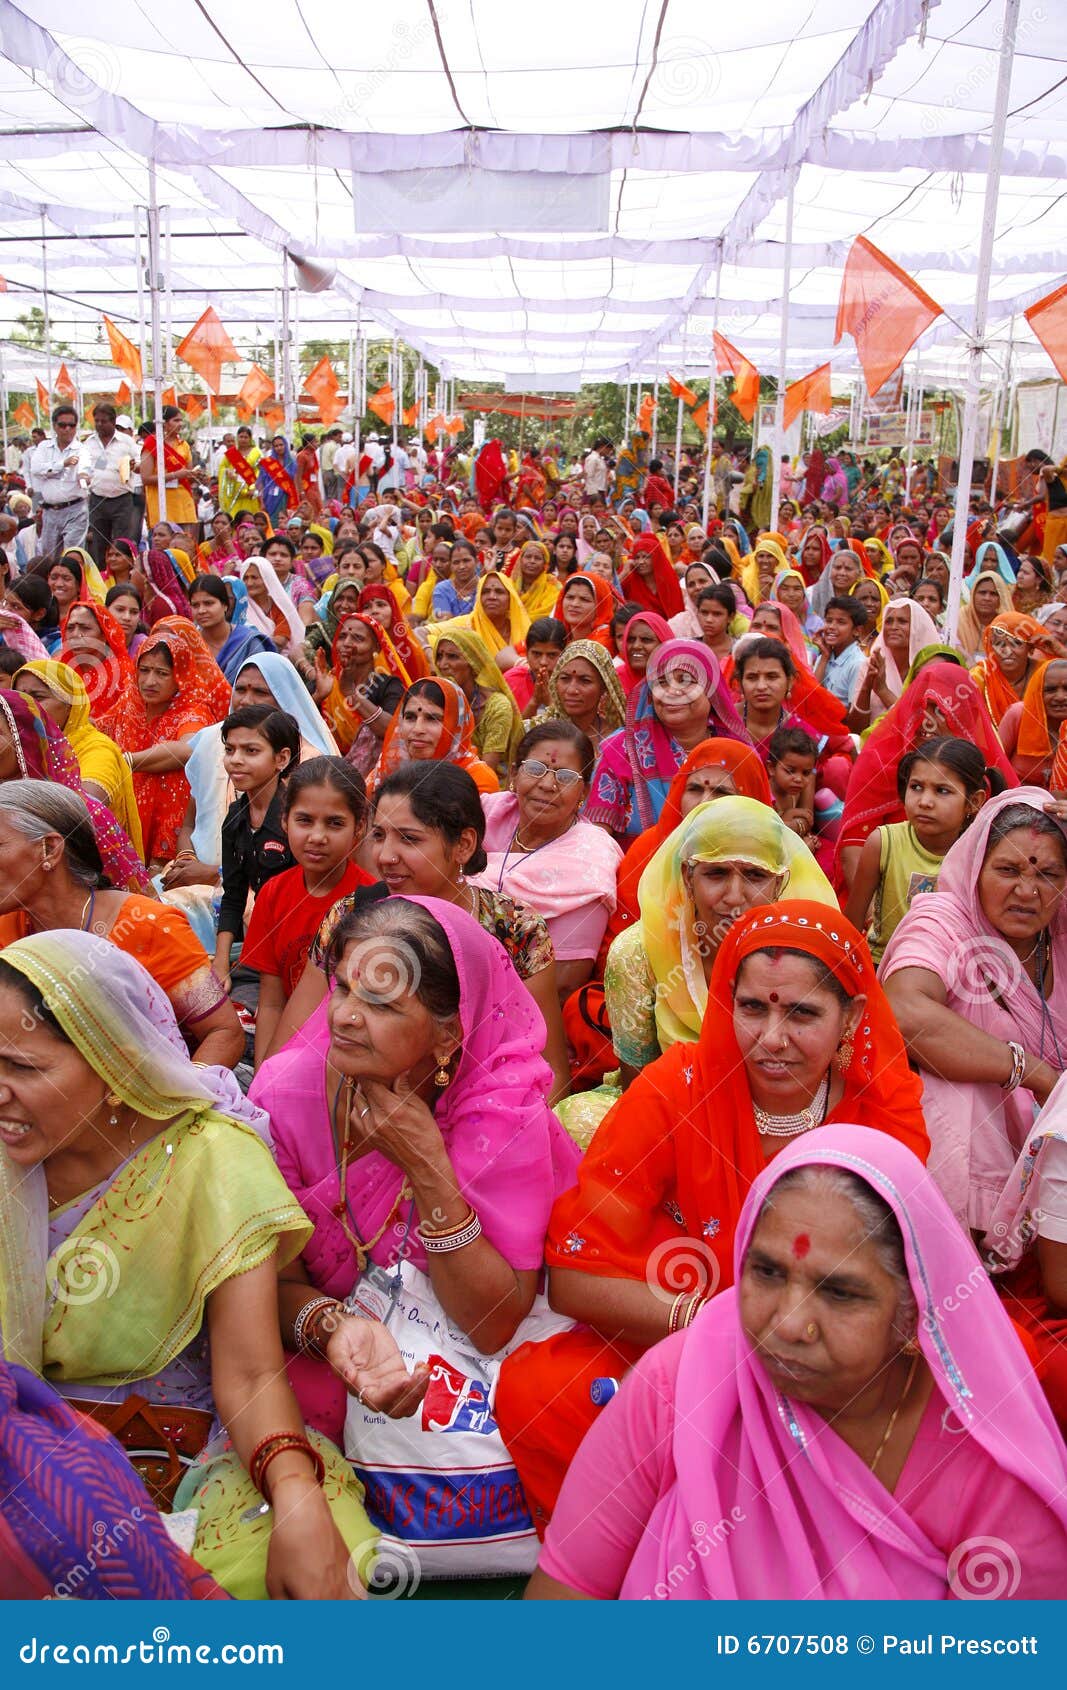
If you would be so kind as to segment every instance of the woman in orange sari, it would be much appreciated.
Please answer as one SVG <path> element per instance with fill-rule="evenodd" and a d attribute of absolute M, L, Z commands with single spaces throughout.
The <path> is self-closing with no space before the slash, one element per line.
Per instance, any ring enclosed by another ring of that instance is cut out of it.
<path fill-rule="evenodd" d="M 1031 675 L 1041 660 L 1062 655 L 1063 648 L 1053 634 L 1035 618 L 1024 613 L 1010 611 L 997 616 L 985 629 L 982 638 L 984 657 L 970 672 L 978 685 L 997 728 L 1010 707 L 1023 699 Z"/>
<path fill-rule="evenodd" d="M 698 1044 L 678 1043 L 637 1077 L 599 1128 L 579 1169 L 578 1184 L 554 1206 L 545 1253 L 552 1306 L 583 1324 L 566 1334 L 520 1347 L 502 1366 L 496 1401 L 497 1420 L 519 1471 L 537 1528 L 543 1533 L 569 1462 L 597 1412 L 590 1390 L 598 1376 L 620 1378 L 649 1347 L 691 1319 L 705 1299 L 731 1283 L 733 1235 L 746 1194 L 762 1167 L 789 1139 L 826 1122 L 848 1122 L 884 1131 L 926 1161 L 929 1145 L 921 1109 L 921 1089 L 862 936 L 825 904 L 787 900 L 754 908 L 732 926 L 717 955 Z"/>
<path fill-rule="evenodd" d="M 564 624 L 568 632 L 568 640 L 591 639 L 613 654 L 611 634 L 611 620 L 618 603 L 610 584 L 600 576 L 580 571 L 566 577 L 553 616 Z"/>
<path fill-rule="evenodd" d="M 110 712 L 135 685 L 134 663 L 129 654 L 123 629 L 109 610 L 90 601 L 72 606 L 63 622 L 63 643 L 58 660 L 72 668 L 85 685 L 89 697 L 91 714 L 95 721 Z"/>
<path fill-rule="evenodd" d="M 421 678 L 408 688 L 386 732 L 378 767 L 367 787 L 372 794 L 380 782 L 405 762 L 446 761 L 464 769 L 470 774 L 481 794 L 499 791 L 499 780 L 493 769 L 479 759 L 473 744 L 474 716 L 465 694 L 459 686 L 441 675 Z"/>
<path fill-rule="evenodd" d="M 347 755 L 361 736 L 365 739 L 358 754 L 362 773 L 367 774 L 377 761 L 385 731 L 399 703 L 403 689 L 410 685 L 410 676 L 386 630 L 370 616 L 358 611 L 341 617 L 332 643 L 329 667 L 321 648 L 315 655 L 316 687 L 322 713 L 343 755 Z"/>
<path fill-rule="evenodd" d="M 174 857 L 179 833 L 191 792 L 184 771 L 191 749 L 190 738 L 201 729 L 224 718 L 229 710 L 231 687 L 212 658 L 199 630 L 185 619 L 174 617 L 159 622 L 138 652 L 136 682 L 100 725 L 127 755 L 133 777 L 134 791 L 141 822 L 146 862 L 153 873 Z"/>
<path fill-rule="evenodd" d="M 411 680 L 414 681 L 430 674 L 430 664 L 428 656 L 413 635 L 401 612 L 399 600 L 394 586 L 382 580 L 365 586 L 359 591 L 358 610 L 369 616 L 384 628 Z"/>

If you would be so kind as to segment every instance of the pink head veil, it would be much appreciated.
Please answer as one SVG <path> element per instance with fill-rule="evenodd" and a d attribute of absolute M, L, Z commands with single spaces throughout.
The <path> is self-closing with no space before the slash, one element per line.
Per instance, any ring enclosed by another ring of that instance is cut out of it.
<path fill-rule="evenodd" d="M 659 1578 L 680 1561 L 692 1568 L 706 1598 L 847 1598 L 936 1599 L 949 1594 L 949 1563 L 860 1459 L 816 1412 L 778 1393 L 740 1328 L 735 1289 L 717 1296 L 686 1336 L 677 1382 L 673 1444 L 677 1481 L 648 1524 L 649 1537 L 658 1537 Z M 956 1224 L 934 1181 L 911 1152 L 881 1132 L 839 1123 L 804 1135 L 781 1151 L 753 1184 L 734 1238 L 736 1280 L 763 1203 L 783 1174 L 810 1163 L 835 1166 L 856 1174 L 894 1210 L 904 1241 L 908 1276 L 918 1307 L 918 1337 L 950 1426 L 975 1438 L 997 1466 L 1025 1484 L 1061 1523 L 1067 1525 L 1067 1462 L 1062 1441 L 1018 1336 L 968 1238 Z M 711 1522 L 738 1522 L 702 1559 L 689 1552 Z M 698 1594 L 686 1580 L 685 1597 Z"/>

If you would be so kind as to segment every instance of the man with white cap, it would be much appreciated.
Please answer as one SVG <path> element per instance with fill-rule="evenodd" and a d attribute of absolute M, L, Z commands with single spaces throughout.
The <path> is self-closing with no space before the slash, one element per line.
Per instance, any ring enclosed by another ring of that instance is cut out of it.
<path fill-rule="evenodd" d="M 135 540 L 139 537 L 130 485 L 130 479 L 136 452 L 132 437 L 118 430 L 116 406 L 101 400 L 93 408 L 94 430 L 81 447 L 78 464 L 79 482 L 89 490 L 87 545 L 96 565 L 103 573 L 107 546 L 116 538 Z"/>

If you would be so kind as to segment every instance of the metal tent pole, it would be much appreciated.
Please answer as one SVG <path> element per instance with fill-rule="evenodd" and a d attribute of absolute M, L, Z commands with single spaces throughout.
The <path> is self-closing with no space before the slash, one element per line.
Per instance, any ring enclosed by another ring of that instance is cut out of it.
<path fill-rule="evenodd" d="M 718 322 L 723 257 L 721 241 L 716 264 L 715 291 L 713 302 L 712 337 L 709 370 L 709 382 L 707 408 L 706 450 L 702 510 L 702 523 L 706 531 L 709 519 L 714 441 L 715 400 L 717 372 L 717 360 L 714 337 Z"/>
<path fill-rule="evenodd" d="M 1004 16 L 977 273 L 973 330 L 968 350 L 968 372 L 960 448 L 945 638 L 951 643 L 956 641 L 965 566 L 967 527 L 980 395 L 980 385 L 1000 178 L 1020 0 L 1005 0 Z"/>
<path fill-rule="evenodd" d="M 785 445 L 784 415 L 789 321 L 789 305 L 793 236 L 795 181 L 789 187 L 786 205 L 786 230 L 784 251 L 778 376 L 776 402 L 772 472 L 771 525 L 776 524 L 780 497 L 781 475 L 781 460 Z"/>
<path fill-rule="evenodd" d="M 160 290 L 161 286 L 159 224 L 155 164 L 150 162 L 148 167 L 149 187 L 149 203 L 147 217 L 149 280 L 149 297 L 151 332 L 153 407 L 155 427 L 158 520 L 167 521 L 167 501 L 162 392 L 162 342 L 160 308 Z"/>

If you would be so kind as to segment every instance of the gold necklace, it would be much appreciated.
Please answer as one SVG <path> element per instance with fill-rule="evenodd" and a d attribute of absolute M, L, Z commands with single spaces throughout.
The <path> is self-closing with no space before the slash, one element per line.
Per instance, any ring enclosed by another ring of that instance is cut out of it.
<path fill-rule="evenodd" d="M 873 1474 L 893 1432 L 903 1405 L 909 1394 L 919 1360 L 919 1351 L 912 1358 L 904 1386 L 899 1399 L 890 1417 L 873 1459 L 870 1463 L 870 1470 Z"/>

